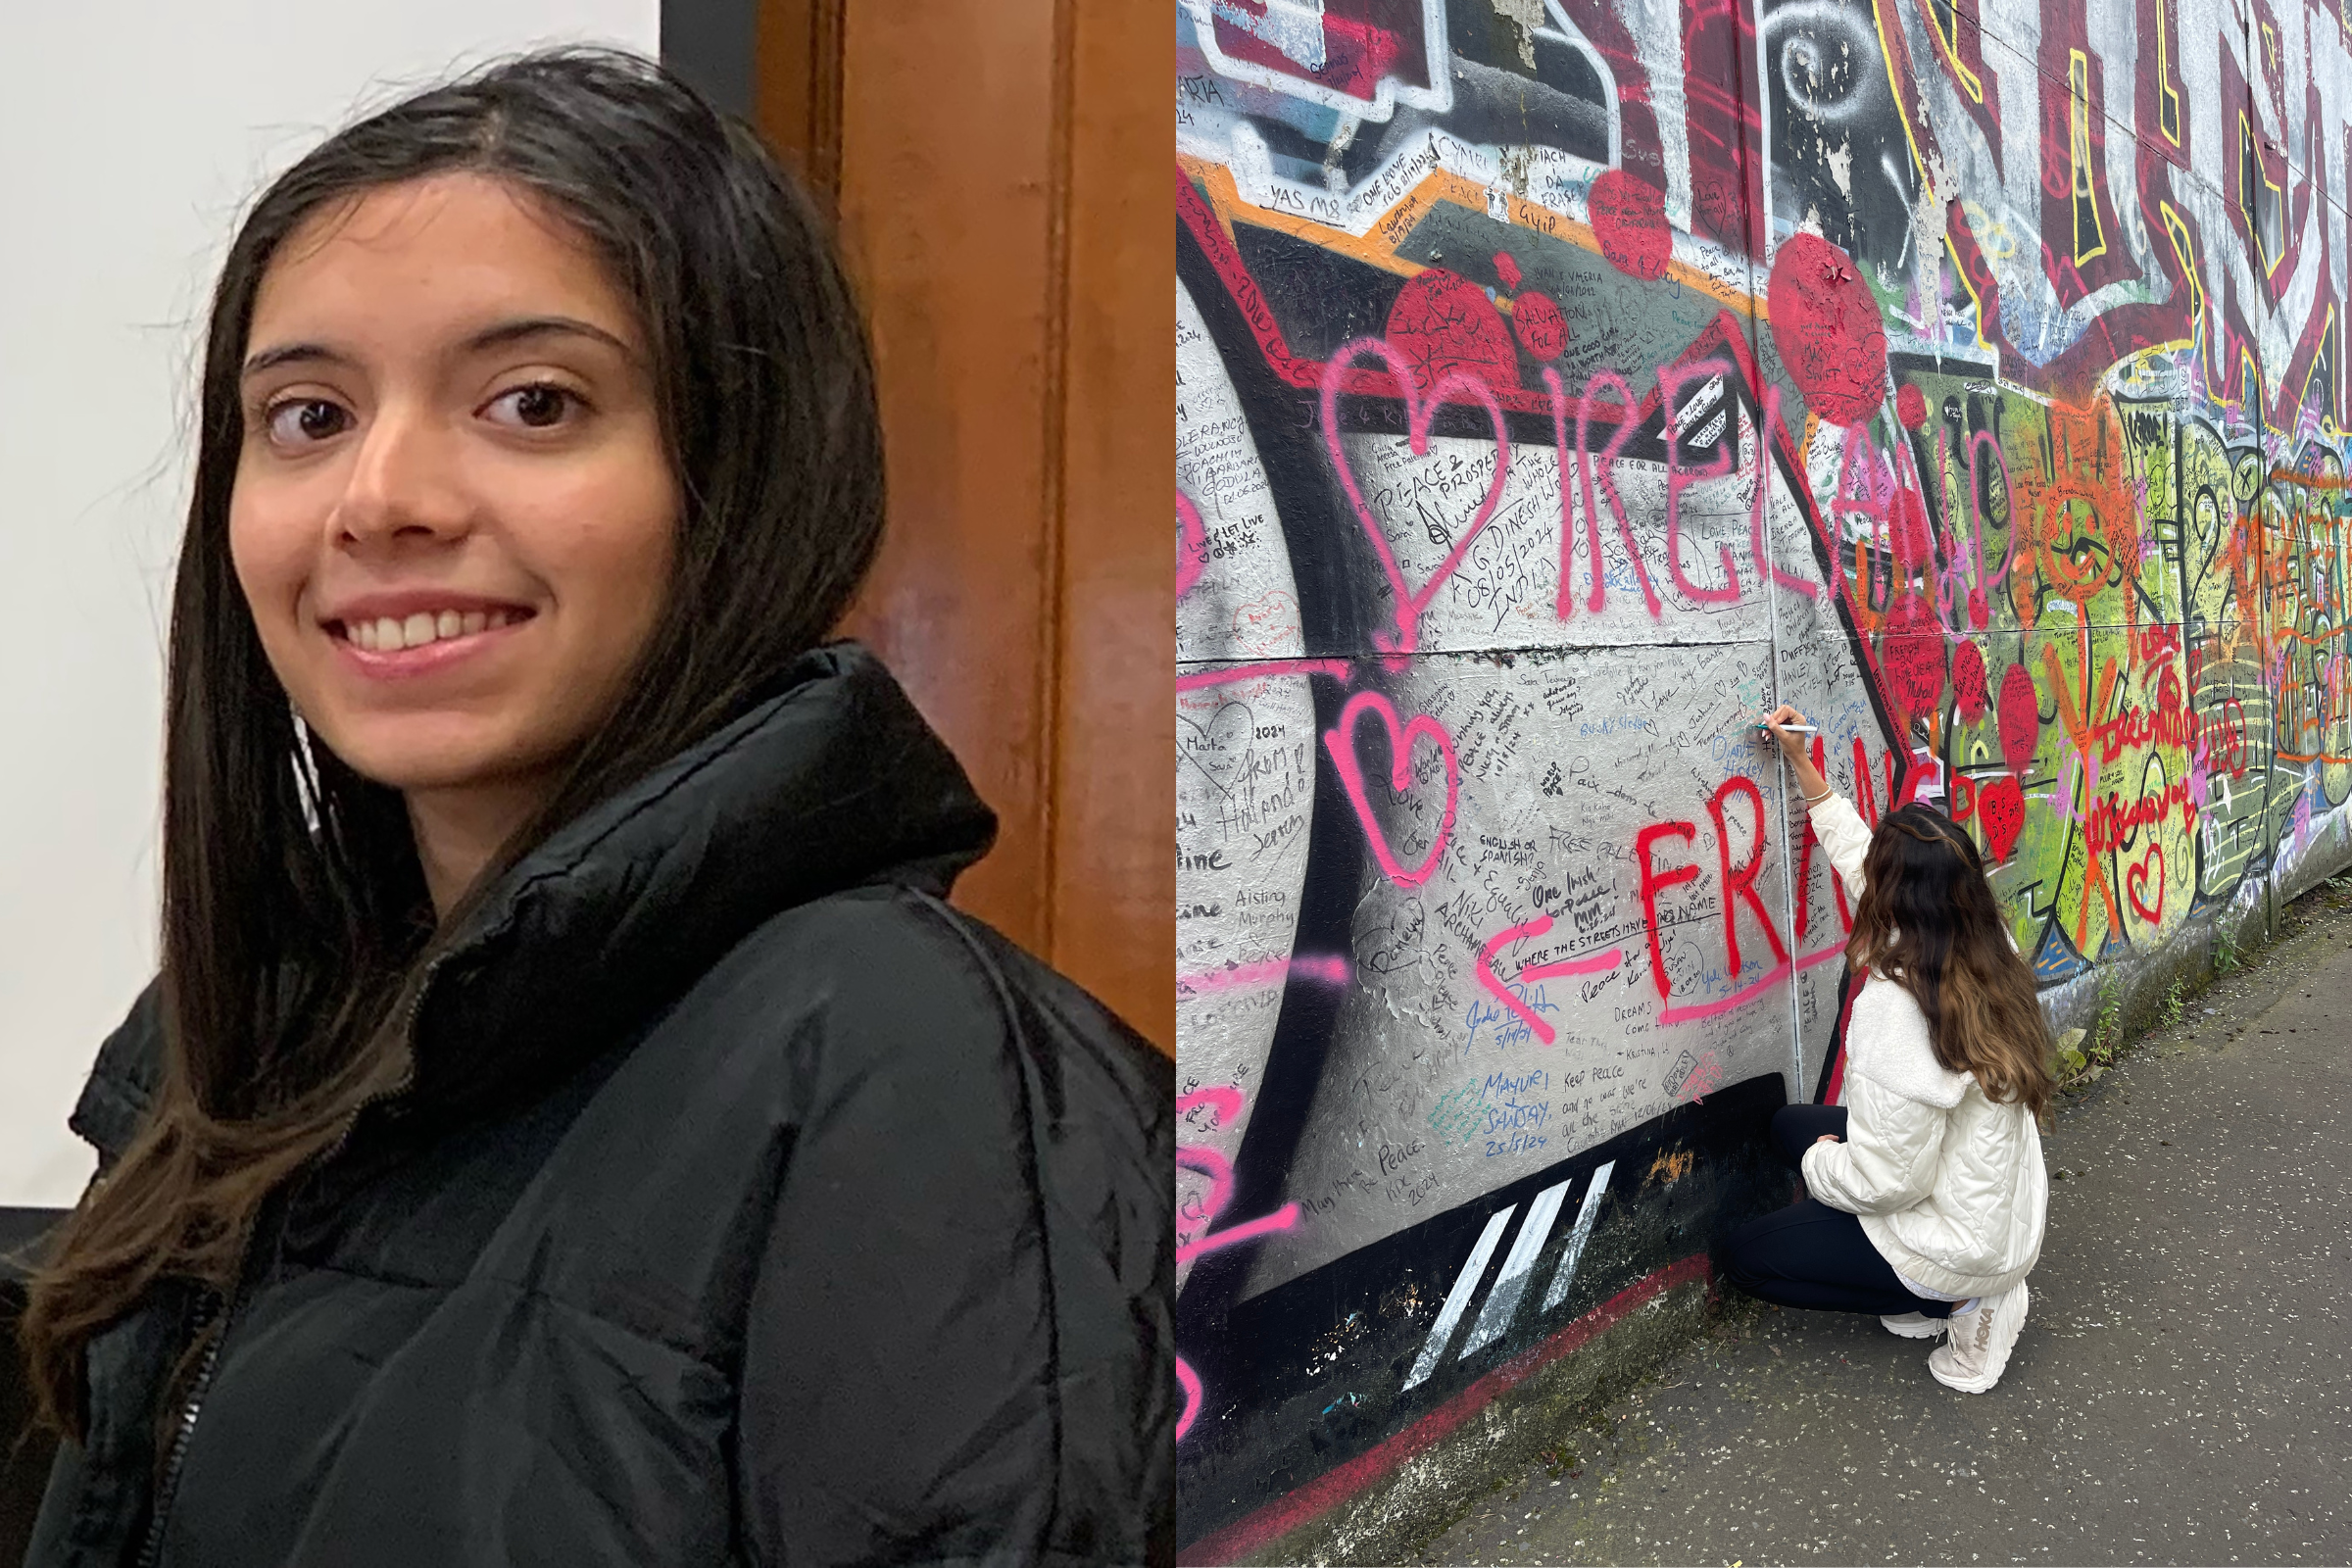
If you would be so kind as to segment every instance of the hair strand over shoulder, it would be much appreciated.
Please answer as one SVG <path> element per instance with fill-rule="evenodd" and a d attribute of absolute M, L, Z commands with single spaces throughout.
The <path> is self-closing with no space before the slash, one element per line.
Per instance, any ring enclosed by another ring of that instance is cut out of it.
<path fill-rule="evenodd" d="M 1928 1019 L 1935 1055 L 1945 1070 L 1973 1074 L 1989 1100 L 2022 1103 L 2037 1120 L 2047 1112 L 2055 1087 L 2050 1067 L 2051 1045 L 2031 969 L 2014 946 L 1973 841 L 1943 814 L 1915 803 L 1884 817 L 1864 863 L 1864 888 L 1846 949 L 1855 970 L 1869 969 L 1910 991 Z"/>

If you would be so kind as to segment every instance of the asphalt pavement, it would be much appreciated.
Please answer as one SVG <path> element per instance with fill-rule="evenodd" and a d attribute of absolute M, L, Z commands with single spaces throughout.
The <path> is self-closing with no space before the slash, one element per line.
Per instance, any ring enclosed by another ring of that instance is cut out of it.
<path fill-rule="evenodd" d="M 2043 1148 L 2053 1176 L 2048 1237 L 2031 1283 L 2032 1310 L 2002 1383 L 1982 1396 L 1947 1392 L 1926 1370 L 1931 1343 L 1893 1338 L 1873 1318 L 1743 1304 L 1584 1429 L 1564 1430 L 1548 1461 L 1494 1494 L 1413 1559 L 1431 1563 L 2351 1563 L 2352 1369 L 2345 1305 L 2352 1293 L 2352 893 L 2328 889 L 2299 902 L 2277 943 L 2183 1007 L 2178 1024 L 2149 1033 L 2085 1091 L 2069 1096 Z"/>

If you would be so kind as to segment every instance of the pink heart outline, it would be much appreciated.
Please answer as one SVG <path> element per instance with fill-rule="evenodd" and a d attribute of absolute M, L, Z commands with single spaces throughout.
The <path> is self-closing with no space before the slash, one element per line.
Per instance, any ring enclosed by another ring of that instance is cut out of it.
<path fill-rule="evenodd" d="M 1363 337 L 1344 345 L 1324 366 L 1321 386 L 1321 410 L 1326 445 L 1345 491 L 1385 570 L 1396 599 L 1397 636 L 1375 635 L 1380 651 L 1406 655 L 1416 650 L 1418 619 L 1494 514 L 1508 477 L 1508 442 L 1503 411 L 1489 384 L 1466 370 L 1452 370 L 1438 378 L 1425 398 L 1415 388 L 1410 360 L 1380 337 Z M 1337 419 L 1337 398 L 1354 361 L 1367 353 L 1379 357 L 1396 380 L 1407 410 L 1409 449 L 1418 457 L 1427 453 L 1430 426 L 1450 392 L 1459 390 L 1488 411 L 1494 431 L 1496 456 L 1494 476 L 1468 528 L 1417 595 L 1409 592 L 1386 534 L 1364 501 L 1340 440 Z"/>
<path fill-rule="evenodd" d="M 1374 855 L 1386 875 L 1399 887 L 1417 887 L 1427 880 L 1447 844 L 1458 807 L 1459 767 L 1451 738 L 1441 722 L 1427 714 L 1419 714 L 1400 728 L 1395 707 L 1379 692 L 1359 692 L 1345 705 L 1335 727 L 1323 737 L 1344 788 L 1356 811 Z M 1388 730 L 1393 752 L 1392 783 L 1399 794 L 1410 786 L 1410 750 L 1415 737 L 1426 732 L 1440 749 L 1446 767 L 1446 792 L 1444 815 L 1429 852 L 1421 863 L 1408 872 L 1396 858 L 1371 808 L 1353 744 L 1357 721 L 1366 710 L 1379 716 Z"/>
<path fill-rule="evenodd" d="M 1180 601 L 1203 575 L 1208 559 L 1208 543 L 1202 518 L 1195 503 L 1179 488 L 1175 494 L 1179 538 L 1176 579 L 1176 596 Z"/>

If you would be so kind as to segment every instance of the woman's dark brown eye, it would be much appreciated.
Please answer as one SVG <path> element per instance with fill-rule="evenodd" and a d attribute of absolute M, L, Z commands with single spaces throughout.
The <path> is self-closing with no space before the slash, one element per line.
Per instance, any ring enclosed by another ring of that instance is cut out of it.
<path fill-rule="evenodd" d="M 507 408 L 513 421 L 529 428 L 544 428 L 563 422 L 576 399 L 564 388 L 545 384 L 535 384 L 514 389 L 497 399 L 492 408 Z"/>
<path fill-rule="evenodd" d="M 348 415 L 340 406 L 322 399 L 294 399 L 279 405 L 269 412 L 268 422 L 271 437 L 282 444 L 322 441 L 333 437 L 348 427 Z"/>

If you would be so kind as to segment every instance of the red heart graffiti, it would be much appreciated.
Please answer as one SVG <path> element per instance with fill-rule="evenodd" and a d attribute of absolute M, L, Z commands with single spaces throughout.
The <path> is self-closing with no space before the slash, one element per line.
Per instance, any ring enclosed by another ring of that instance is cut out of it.
<path fill-rule="evenodd" d="M 2165 864 L 2162 844 L 2151 844 L 2147 857 L 2128 867 L 2125 878 L 2127 897 L 2133 910 L 2142 920 L 2152 924 L 2161 925 L 2164 900 Z M 2154 864 L 2156 891 L 2155 904 L 2153 909 L 2141 899 L 2140 890 L 2148 880 L 2150 862 Z"/>
<path fill-rule="evenodd" d="M 2013 775 L 2020 778 L 2033 760 L 2039 735 L 2038 694 L 2024 664 L 2010 664 L 2003 674 L 1998 701 L 1998 732 L 2004 760 Z"/>
<path fill-rule="evenodd" d="M 2023 825 L 2024 806 L 2021 787 L 2014 776 L 2002 775 L 1980 787 L 1976 796 L 1976 810 L 1984 829 L 1988 849 L 1996 864 L 2005 863 L 2014 850 Z"/>
<path fill-rule="evenodd" d="M 1436 718 L 1422 713 L 1400 727 L 1394 707 L 1378 692 L 1360 692 L 1345 706 L 1336 726 L 1323 737 L 1344 787 L 1358 815 L 1374 855 L 1385 873 L 1398 886 L 1417 887 L 1429 877 L 1447 843 L 1457 808 L 1459 775 L 1453 741 Z M 1369 710 L 1387 727 L 1392 753 L 1391 782 L 1399 794 L 1411 785 L 1410 753 L 1414 737 L 1426 734 L 1438 748 L 1445 763 L 1446 799 L 1444 813 L 1426 858 L 1409 871 L 1398 862 L 1371 807 L 1353 743 L 1358 718 Z"/>
<path fill-rule="evenodd" d="M 1466 371 L 1452 369 L 1435 380 L 1425 397 L 1417 391 L 1411 361 L 1382 339 L 1369 337 L 1352 340 L 1334 354 L 1323 369 L 1321 395 L 1322 421 L 1328 449 L 1343 487 L 1387 574 L 1396 601 L 1397 633 L 1393 640 L 1383 633 L 1374 639 L 1384 652 L 1410 653 L 1416 648 L 1418 620 L 1444 582 L 1454 572 L 1475 539 L 1492 518 L 1507 479 L 1508 446 L 1503 411 L 1487 381 Z M 1407 408 L 1409 449 L 1417 456 L 1426 455 L 1431 421 L 1451 393 L 1483 407 L 1490 416 L 1495 447 L 1494 474 L 1466 530 L 1417 594 L 1408 588 L 1384 530 L 1365 502 L 1340 439 L 1337 400 L 1355 361 L 1367 354 L 1378 357 L 1391 372 Z"/>

